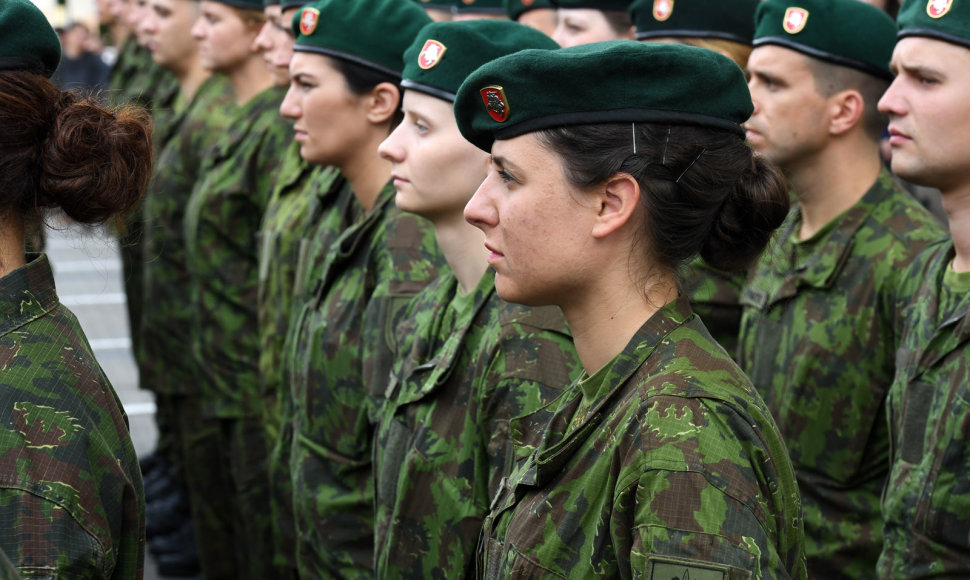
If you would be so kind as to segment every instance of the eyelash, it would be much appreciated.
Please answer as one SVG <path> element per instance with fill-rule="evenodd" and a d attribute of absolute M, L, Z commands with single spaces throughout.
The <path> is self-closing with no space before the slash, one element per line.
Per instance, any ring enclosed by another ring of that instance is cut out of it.
<path fill-rule="evenodd" d="M 518 180 L 516 179 L 510 174 L 505 170 L 498 170 L 497 173 L 500 177 L 503 183 L 518 183 Z"/>

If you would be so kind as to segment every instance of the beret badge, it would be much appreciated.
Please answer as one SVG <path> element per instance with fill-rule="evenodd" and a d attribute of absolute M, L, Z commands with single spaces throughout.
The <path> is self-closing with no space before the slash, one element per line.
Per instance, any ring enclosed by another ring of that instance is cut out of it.
<path fill-rule="evenodd" d="M 307 36 L 311 36 L 317 27 L 319 16 L 319 10 L 312 8 L 305 8 L 302 13 L 300 19 L 300 33 Z"/>
<path fill-rule="evenodd" d="M 484 87 L 480 92 L 487 112 L 493 120 L 500 123 L 504 122 L 508 119 L 509 113 L 509 106 L 507 98 L 502 87 L 493 85 Z"/>
<path fill-rule="evenodd" d="M 421 69 L 426 70 L 430 69 L 437 65 L 447 49 L 445 45 L 436 40 L 428 39 L 419 54 L 418 59 L 418 65 Z"/>
<path fill-rule="evenodd" d="M 809 12 L 803 8 L 795 7 L 788 7 L 785 13 L 783 23 L 783 29 L 790 34 L 797 34 L 803 30 L 807 22 L 809 16 Z"/>
<path fill-rule="evenodd" d="M 674 0 L 654 0 L 652 12 L 654 19 L 660 22 L 663 22 L 670 18 L 673 10 Z"/>
<path fill-rule="evenodd" d="M 927 15 L 934 19 L 943 17 L 945 15 L 949 12 L 953 4 L 953 0 L 928 0 L 926 8 Z"/>

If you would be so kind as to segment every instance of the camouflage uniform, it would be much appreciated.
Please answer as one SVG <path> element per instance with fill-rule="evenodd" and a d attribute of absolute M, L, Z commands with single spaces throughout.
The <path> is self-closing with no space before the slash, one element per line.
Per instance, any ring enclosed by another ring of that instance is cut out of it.
<path fill-rule="evenodd" d="M 894 355 L 898 339 L 894 330 L 898 315 L 897 301 L 911 298 L 901 287 L 901 272 L 920 249 L 944 236 L 936 221 L 884 172 L 859 202 L 806 241 L 796 240 L 801 215 L 797 204 L 754 269 L 742 296 L 743 313 L 738 360 L 766 401 L 782 431 L 798 476 L 805 512 L 806 549 L 811 577 L 871 577 L 882 544 L 879 496 L 887 476 L 889 437 L 883 407 L 894 370 Z"/>
<path fill-rule="evenodd" d="M 724 272 L 711 267 L 698 255 L 687 265 L 683 285 L 690 300 L 693 311 L 702 319 L 714 338 L 732 355 L 737 351 L 739 329 L 742 311 L 740 299 L 746 276 L 745 272 L 731 273 Z"/>
<path fill-rule="evenodd" d="M 373 576 L 373 493 L 371 416 L 387 385 L 392 356 L 390 346 L 397 316 L 416 293 L 441 274 L 442 261 L 429 224 L 421 218 L 398 211 L 394 204 L 394 189 L 388 185 L 381 191 L 373 207 L 326 251 L 326 260 L 311 293 L 311 298 L 296 318 L 288 358 L 295 415 L 291 460 L 294 506 L 299 537 L 298 561 L 301 577 L 330 578 L 365 578 Z M 349 187 L 342 178 L 333 187 Z"/>
<path fill-rule="evenodd" d="M 179 432 L 180 409 L 190 397 L 196 405 L 199 394 L 198 371 L 192 356 L 186 356 L 184 349 L 191 341 L 191 329 L 194 318 L 186 259 L 183 221 L 185 208 L 194 185 L 201 177 L 201 166 L 216 139 L 228 127 L 231 113 L 235 106 L 230 85 L 224 76 L 213 76 L 202 83 L 193 97 L 172 120 L 168 135 L 162 135 L 165 143 L 156 157 L 155 174 L 142 203 L 144 230 L 143 298 L 152 307 L 142 311 L 140 327 L 132 330 L 140 336 L 139 347 L 135 352 L 139 370 L 141 387 L 154 391 L 158 408 L 156 416 L 159 432 L 159 451 L 176 464 L 181 463 L 186 453 Z"/>
<path fill-rule="evenodd" d="M 715 342 L 683 296 L 655 313 L 635 334 L 623 351 L 593 376 L 578 380 L 547 408 L 512 422 L 512 433 L 521 447 L 535 446 L 535 433 L 545 433 L 536 450 L 517 471 L 503 482 L 485 525 L 480 565 L 485 578 L 589 578 L 593 576 L 632 578 L 805 578 L 799 496 L 795 476 L 780 435 L 764 403 L 739 368 Z"/>
<path fill-rule="evenodd" d="M 191 434 L 195 444 L 217 452 L 210 463 L 186 472 L 193 508 L 206 510 L 196 527 L 202 550 L 200 557 L 206 578 L 273 578 L 269 511 L 267 463 L 269 450 L 261 423 L 258 364 L 259 342 L 257 314 L 258 262 L 257 232 L 274 186 L 275 171 L 293 133 L 277 114 L 285 90 L 271 86 L 237 109 L 224 136 L 217 142 L 187 203 L 184 220 L 193 307 L 192 348 L 199 371 L 201 416 L 210 418 L 204 429 Z"/>
<path fill-rule="evenodd" d="M 495 292 L 494 273 L 490 268 L 474 290 L 462 296 L 453 273 L 442 277 L 414 298 L 396 334 L 403 339 L 376 436 L 375 451 L 376 494 L 376 576 L 383 578 L 463 578 L 473 574 L 474 552 L 490 499 L 514 463 L 508 422 L 516 416 L 535 411 L 555 398 L 582 370 L 562 314 L 556 307 L 534 309 L 505 302 Z"/>
<path fill-rule="evenodd" d="M 293 406 L 284 370 L 285 341 L 294 315 L 294 305 L 302 305 L 306 294 L 307 258 L 312 244 L 330 245 L 354 220 L 360 209 L 349 190 L 340 198 L 340 189 L 331 187 L 340 174 L 333 168 L 310 165 L 299 156 L 300 144 L 293 141 L 277 174 L 278 184 L 264 216 L 260 237 L 259 287 L 260 379 L 261 397 L 264 402 L 263 423 L 269 443 L 274 446 L 268 468 L 271 481 L 274 563 L 278 570 L 286 570 L 287 578 L 296 576 L 296 538 L 288 460 L 292 436 Z M 317 255 L 326 256 L 326 251 L 319 251 Z"/>
<path fill-rule="evenodd" d="M 885 539 L 877 570 L 882 578 L 964 577 L 970 566 L 970 454 L 966 439 L 970 429 L 970 315 L 970 274 L 953 272 L 949 266 L 955 254 L 951 242 L 924 252 L 915 262 L 908 276 L 922 283 L 905 315 L 901 345 L 897 353 L 897 373 L 889 394 L 887 413 L 892 434 L 892 465 L 889 480 L 882 498 Z"/>
<path fill-rule="evenodd" d="M 0 548 L 26 578 L 127 579 L 142 577 L 144 557 L 144 501 L 141 475 L 121 404 L 92 353 L 90 346 L 73 314 L 59 304 L 48 259 L 43 255 L 29 255 L 27 264 L 0 279 L 0 306 L 5 314 L 0 339 L 2 370 L 0 374 L 0 513 Z"/>

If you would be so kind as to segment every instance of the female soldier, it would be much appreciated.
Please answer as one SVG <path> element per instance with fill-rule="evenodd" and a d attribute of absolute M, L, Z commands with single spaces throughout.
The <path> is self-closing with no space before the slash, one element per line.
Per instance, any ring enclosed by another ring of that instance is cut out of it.
<path fill-rule="evenodd" d="M 463 139 L 455 122 L 451 103 L 460 84 L 476 67 L 500 56 L 527 48 L 557 49 L 557 44 L 541 32 L 512 22 L 472 21 L 434 24 L 424 27 L 404 56 L 404 121 L 380 147 L 381 154 L 392 162 L 398 208 L 429 218 L 450 270 L 415 298 L 396 334 L 402 338 L 375 444 L 377 576 L 388 578 L 458 578 L 471 576 L 475 547 L 489 501 L 514 460 L 507 425 L 512 418 L 533 411 L 553 399 L 580 372 L 577 358 L 560 311 L 552 306 L 535 310 L 504 302 L 497 296 L 480 231 L 463 220 L 463 207 L 487 175 L 488 155 Z"/>
<path fill-rule="evenodd" d="M 60 207 L 70 218 L 82 223 L 100 223 L 134 207 L 151 175 L 150 119 L 144 109 L 128 107 L 111 113 L 95 101 L 60 92 L 48 79 L 61 58 L 57 36 L 39 10 L 29 0 L 5 0 L 0 6 L 0 189 L 4 192 L 0 220 L 0 359 L 0 530 L 0 547 L 24 577 L 76 578 L 141 578 L 144 558 L 144 502 L 141 476 L 120 402 L 98 364 L 76 319 L 58 300 L 47 256 L 24 254 L 24 227 L 40 222 L 40 209 Z"/>
<path fill-rule="evenodd" d="M 553 0 L 553 4 L 557 7 L 557 25 L 551 37 L 563 47 L 568 47 L 603 41 L 634 38 L 634 28 L 628 11 L 631 0 Z"/>
<path fill-rule="evenodd" d="M 203 571 L 208 580 L 276 577 L 268 565 L 272 561 L 267 472 L 269 445 L 261 429 L 262 400 L 259 395 L 259 341 L 257 312 L 258 258 L 257 233 L 274 185 L 275 170 L 292 134 L 277 112 L 285 89 L 273 86 L 271 73 L 254 42 L 264 23 L 261 0 L 203 0 L 193 29 L 204 67 L 228 80 L 236 100 L 227 129 L 214 144 L 206 158 L 185 209 L 184 228 L 194 319 L 191 344 L 200 376 L 200 406 L 182 418 L 197 425 L 184 431 L 190 435 L 186 473 Z"/>
<path fill-rule="evenodd" d="M 456 101 L 457 124 L 467 139 L 492 153 L 492 170 L 465 210 L 467 219 L 484 231 L 499 294 L 507 300 L 533 305 L 556 304 L 563 309 L 586 373 L 547 409 L 512 422 L 513 435 L 544 432 L 542 442 L 522 466 L 502 484 L 485 525 L 481 563 L 487 577 L 696 577 L 717 572 L 726 577 L 804 577 L 799 501 L 793 471 L 775 424 L 748 380 L 690 310 L 686 297 L 679 295 L 674 271 L 696 253 L 726 271 L 742 267 L 760 251 L 787 212 L 787 195 L 781 175 L 749 152 L 740 125 L 753 112 L 743 73 L 731 61 L 712 51 L 680 45 L 612 42 L 547 52 L 523 51 L 481 67 L 461 86 Z M 696 78 L 705 79 L 705 91 L 696 91 Z"/>
<path fill-rule="evenodd" d="M 373 494 L 371 417 L 386 388 L 392 354 L 389 344 L 398 314 L 414 294 L 440 275 L 440 259 L 428 222 L 395 209 L 390 163 L 379 156 L 377 148 L 399 121 L 400 94 L 398 86 L 404 51 L 429 19 L 416 3 L 397 0 L 360 0 L 353 2 L 329 0 L 304 7 L 294 24 L 298 35 L 290 66 L 291 86 L 281 107 L 282 115 L 293 119 L 302 158 L 317 164 L 335 166 L 342 173 L 331 186 L 335 192 L 352 192 L 363 214 L 329 246 L 318 246 L 308 256 L 308 302 L 295 308 L 296 315 L 288 342 L 288 371 L 295 418 L 290 460 L 298 537 L 297 560 L 301 577 L 373 578 Z M 322 223 L 320 238 L 332 236 L 332 223 Z"/>
<path fill-rule="evenodd" d="M 714 50 L 734 60 L 742 70 L 746 70 L 748 58 L 751 52 L 754 32 L 754 12 L 760 0 L 740 0 L 732 2 L 717 0 L 688 0 L 675 2 L 667 0 L 636 0 L 629 9 L 636 29 L 636 38 L 643 41 L 680 43 Z M 716 270 L 697 255 L 687 266 L 683 278 L 683 287 L 691 302 L 692 309 L 699 315 L 716 340 L 734 357 L 737 348 L 741 316 L 740 295 L 746 276 L 745 270 L 731 273 Z"/>

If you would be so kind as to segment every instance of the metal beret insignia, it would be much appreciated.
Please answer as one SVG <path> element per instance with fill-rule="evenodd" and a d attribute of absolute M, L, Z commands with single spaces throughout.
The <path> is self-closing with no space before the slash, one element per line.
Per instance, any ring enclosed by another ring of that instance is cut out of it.
<path fill-rule="evenodd" d="M 436 40 L 428 39 L 424 45 L 418 56 L 418 65 L 421 69 L 426 70 L 431 69 L 439 63 L 441 58 L 447 49 L 445 45 Z"/>
<path fill-rule="evenodd" d="M 662 22 L 670 18 L 673 10 L 674 0 L 654 0 L 652 14 L 655 20 Z"/>
<path fill-rule="evenodd" d="M 934 19 L 941 18 L 949 12 L 953 4 L 953 0 L 928 0 L 926 8 L 927 15 Z"/>
<path fill-rule="evenodd" d="M 809 14 L 807 10 L 797 7 L 790 7 L 786 10 L 783 22 L 783 29 L 790 34 L 796 34 L 802 31 L 806 25 Z"/>
<path fill-rule="evenodd" d="M 504 122 L 508 119 L 509 111 L 509 106 L 507 98 L 502 87 L 498 86 L 487 86 L 480 91 L 487 112 L 495 121 L 500 123 Z"/>
<path fill-rule="evenodd" d="M 302 13 L 300 19 L 300 33 L 306 36 L 312 35 L 317 26 L 319 17 L 319 10 L 312 8 L 305 8 Z"/>

